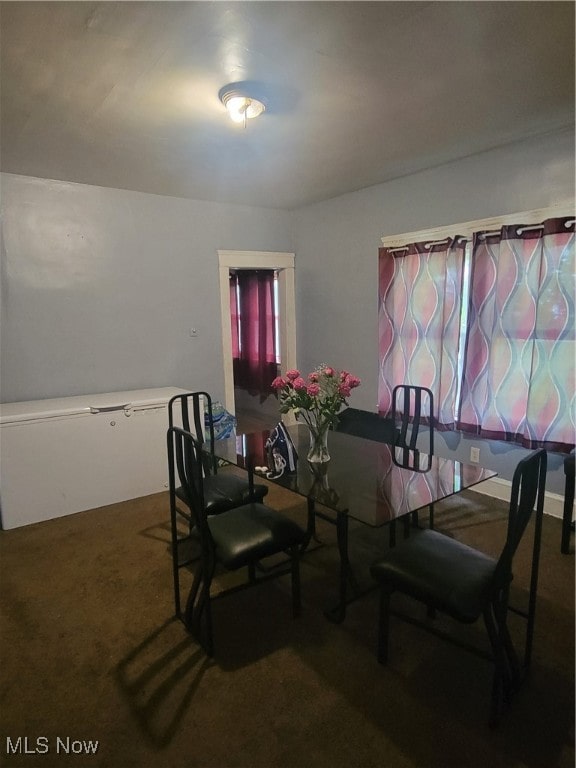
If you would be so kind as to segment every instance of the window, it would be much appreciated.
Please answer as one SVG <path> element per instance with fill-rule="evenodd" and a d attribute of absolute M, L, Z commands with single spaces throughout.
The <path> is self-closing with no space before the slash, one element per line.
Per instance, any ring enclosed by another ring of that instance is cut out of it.
<path fill-rule="evenodd" d="M 454 422 L 458 418 L 457 405 L 460 401 L 461 395 L 461 387 L 464 368 L 464 356 L 466 336 L 468 324 L 470 288 L 470 274 L 472 258 L 472 242 L 467 240 L 464 253 L 463 276 L 460 312 L 457 367 L 457 384 L 456 395 L 453 407 Z"/>
<path fill-rule="evenodd" d="M 389 412 L 392 386 L 402 382 L 427 386 L 435 393 L 436 423 L 440 429 L 456 428 L 490 438 L 516 441 L 528 447 L 545 447 L 551 450 L 567 450 L 574 445 L 574 356 L 566 354 L 566 342 L 574 343 L 574 218 L 547 211 L 516 215 L 497 229 L 495 220 L 471 223 L 453 228 L 451 233 L 436 231 L 383 239 L 387 246 L 380 250 L 380 356 L 379 411 Z M 458 282 L 460 290 L 456 302 L 453 287 Z"/>

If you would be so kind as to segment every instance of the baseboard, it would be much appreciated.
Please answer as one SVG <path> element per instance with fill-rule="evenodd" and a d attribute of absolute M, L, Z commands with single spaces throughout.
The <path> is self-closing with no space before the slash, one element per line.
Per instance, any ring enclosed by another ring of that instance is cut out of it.
<path fill-rule="evenodd" d="M 511 492 L 511 482 L 500 478 L 492 478 L 473 486 L 470 490 L 476 491 L 504 501 L 509 501 Z M 559 494 L 549 492 L 545 492 L 544 513 L 551 516 L 562 519 L 563 515 L 564 497 Z"/>

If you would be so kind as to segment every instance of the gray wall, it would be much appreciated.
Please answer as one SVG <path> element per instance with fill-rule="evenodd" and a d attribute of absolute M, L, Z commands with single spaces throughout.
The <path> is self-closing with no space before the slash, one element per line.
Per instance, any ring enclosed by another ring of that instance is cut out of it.
<path fill-rule="evenodd" d="M 377 253 L 381 236 L 544 207 L 574 199 L 574 132 L 565 131 L 515 144 L 291 212 L 186 200 L 3 174 L 1 180 L 3 218 L 2 275 L 1 400 L 13 401 L 166 385 L 209 389 L 216 399 L 224 400 L 217 256 L 217 249 L 295 251 L 299 367 L 307 371 L 322 362 L 349 369 L 364 380 L 353 394 L 351 405 L 373 411 L 377 409 L 378 347 L 377 310 Z M 509 476 L 518 451 L 505 451 L 512 459 L 505 465 L 499 444 L 493 450 L 482 443 L 482 461 Z M 453 435 L 444 450 L 469 457 L 468 440 Z M 198 339 L 189 338 L 189 327 L 199 328 Z"/>
<path fill-rule="evenodd" d="M 300 209 L 294 213 L 299 366 L 307 372 L 321 362 L 348 369 L 363 379 L 362 386 L 353 392 L 351 406 L 377 411 L 378 359 L 378 249 L 381 237 L 545 207 L 574 200 L 574 134 L 571 130 L 551 134 L 477 155 L 433 169 Z M 470 444 L 481 445 L 481 461 L 509 477 L 519 454 L 505 447 L 504 452 L 511 460 L 506 463 L 502 443 L 492 446 L 452 435 L 444 447 L 448 454 L 468 459 Z M 558 491 L 563 490 L 563 476 L 555 485 Z M 443 441 L 439 438 L 437 448 L 441 450 Z"/>
<path fill-rule="evenodd" d="M 13 175 L 1 174 L 3 224 L 2 275 L 1 400 L 6 402 L 162 386 L 209 389 L 218 400 L 224 397 L 217 249 L 293 251 L 290 212 L 201 202 Z M 198 328 L 198 338 L 190 338 L 189 328 Z"/>

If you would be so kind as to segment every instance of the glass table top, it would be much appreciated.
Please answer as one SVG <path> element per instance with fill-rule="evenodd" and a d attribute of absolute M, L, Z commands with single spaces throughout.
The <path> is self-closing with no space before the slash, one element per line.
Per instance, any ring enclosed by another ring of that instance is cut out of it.
<path fill-rule="evenodd" d="M 329 433 L 328 444 L 331 459 L 327 464 L 315 466 L 306 461 L 309 444 L 309 434 L 306 425 L 287 426 L 299 457 L 296 472 L 269 480 L 310 499 L 337 513 L 345 513 L 354 519 L 371 526 L 378 527 L 495 476 L 496 472 L 479 466 L 441 457 L 406 451 L 389 445 L 334 431 Z M 243 468 L 260 466 L 268 464 L 265 445 L 269 429 L 216 441 L 215 450 L 217 457 Z"/>

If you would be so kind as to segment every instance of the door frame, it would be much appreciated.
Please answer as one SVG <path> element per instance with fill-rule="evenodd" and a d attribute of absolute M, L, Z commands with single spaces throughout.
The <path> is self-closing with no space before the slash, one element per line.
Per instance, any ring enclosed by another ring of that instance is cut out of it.
<path fill-rule="evenodd" d="M 233 373 L 230 294 L 229 283 L 229 274 L 231 269 L 263 269 L 276 270 L 278 274 L 278 283 L 281 373 L 285 374 L 288 370 L 296 368 L 296 325 L 295 288 L 295 254 L 286 252 L 240 251 L 228 250 L 218 250 L 222 330 L 222 344 L 225 392 L 225 408 L 235 415 L 234 377 Z"/>

